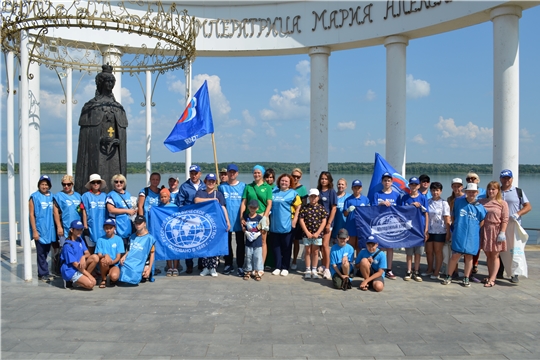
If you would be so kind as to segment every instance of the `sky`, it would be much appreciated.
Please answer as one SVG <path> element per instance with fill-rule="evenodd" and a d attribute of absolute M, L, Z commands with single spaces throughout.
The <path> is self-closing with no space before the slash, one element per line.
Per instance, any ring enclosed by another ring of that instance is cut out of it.
<path fill-rule="evenodd" d="M 493 28 L 491 21 L 475 26 L 410 41 L 407 50 L 407 162 L 446 163 L 492 163 L 493 111 Z M 217 157 L 220 164 L 231 162 L 309 162 L 310 59 L 307 54 L 269 57 L 198 57 L 193 64 L 193 94 L 207 79 L 214 122 Z M 329 60 L 329 162 L 373 162 L 375 152 L 385 154 L 386 78 L 386 49 L 382 46 L 332 52 Z M 540 5 L 524 12 L 520 22 L 520 164 L 538 164 L 540 129 L 540 66 L 540 23 Z M 184 152 L 172 153 L 162 144 L 185 108 L 185 76 L 182 69 L 160 75 L 153 98 L 155 105 L 152 109 L 152 162 L 185 162 Z M 65 106 L 61 101 L 64 96 L 56 73 L 41 66 L 41 162 L 65 162 Z M 145 98 L 139 82 L 146 83 L 143 73 L 138 81 L 136 76 L 122 75 L 122 103 L 128 115 L 128 162 L 145 162 L 145 108 L 140 107 Z M 73 108 L 73 157 L 75 162 L 79 129 L 77 124 L 82 105 L 93 97 L 95 90 L 94 75 L 73 72 L 75 104 Z M 1 118 L 1 162 L 6 162 L 6 84 L 5 57 L 0 61 Z M 212 136 L 204 136 L 192 148 L 192 162 L 213 162 Z"/>

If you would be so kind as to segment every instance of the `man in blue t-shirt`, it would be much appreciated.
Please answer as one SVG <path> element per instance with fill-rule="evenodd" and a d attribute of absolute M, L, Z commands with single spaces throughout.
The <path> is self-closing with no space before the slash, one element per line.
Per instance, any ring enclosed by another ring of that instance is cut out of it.
<path fill-rule="evenodd" d="M 364 279 L 361 283 L 358 289 L 365 291 L 372 289 L 378 292 L 382 291 L 384 287 L 385 270 L 387 266 L 386 255 L 381 249 L 378 249 L 378 241 L 375 237 L 371 236 L 367 239 L 366 245 L 366 249 L 362 249 L 356 258 L 355 267 L 359 269 Z"/>
<path fill-rule="evenodd" d="M 224 256 L 225 264 L 223 274 L 227 275 L 234 271 L 233 262 L 232 233 L 235 233 L 236 247 L 236 254 L 237 276 L 243 276 L 244 259 L 245 255 L 245 248 L 244 235 L 242 228 L 240 210 L 242 202 L 242 197 L 246 184 L 237 180 L 238 172 L 238 167 L 234 164 L 229 164 L 227 167 L 227 182 L 219 184 L 218 190 L 224 195 L 227 206 L 227 211 L 231 227 L 228 233 L 228 255 Z"/>
<path fill-rule="evenodd" d="M 335 288 L 344 290 L 345 291 L 352 288 L 351 283 L 352 279 L 350 277 L 353 271 L 354 252 L 354 248 L 346 242 L 349 240 L 349 232 L 343 228 L 338 231 L 337 239 L 338 243 L 332 246 L 330 253 L 330 270 L 332 277 L 332 281 Z"/>

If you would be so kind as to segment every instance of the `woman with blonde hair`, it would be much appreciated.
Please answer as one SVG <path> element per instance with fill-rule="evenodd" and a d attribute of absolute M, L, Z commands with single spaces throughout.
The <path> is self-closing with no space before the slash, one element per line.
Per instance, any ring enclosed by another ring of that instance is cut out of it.
<path fill-rule="evenodd" d="M 303 173 L 300 168 L 294 168 L 291 173 L 292 182 L 290 187 L 296 191 L 302 202 L 302 206 L 307 204 L 308 198 L 308 192 L 304 185 L 300 183 Z M 296 228 L 293 232 L 293 257 L 291 267 L 292 271 L 297 269 L 297 260 L 300 248 L 300 241 L 303 237 L 303 231 L 300 226 L 296 226 Z"/>
<path fill-rule="evenodd" d="M 53 214 L 56 227 L 56 231 L 59 241 L 60 246 L 62 246 L 65 240 L 68 235 L 71 223 L 75 220 L 81 220 L 80 208 L 81 200 L 81 195 L 73 190 L 74 182 L 73 176 L 69 175 L 64 175 L 61 180 L 62 190 L 53 196 Z M 90 242 L 86 244 L 89 248 L 91 254 L 95 247 L 95 242 Z"/>
<path fill-rule="evenodd" d="M 509 212 L 507 203 L 502 198 L 501 188 L 499 182 L 495 181 L 491 181 L 487 187 L 487 198 L 481 199 L 478 202 L 483 205 L 487 211 L 484 225 L 481 229 L 481 249 L 483 249 L 487 256 L 488 276 L 484 281 L 486 287 L 493 287 L 495 284 L 496 276 L 500 266 L 499 253 L 507 250 L 505 233 L 509 218 Z"/>
<path fill-rule="evenodd" d="M 116 233 L 123 239 L 126 250 L 129 250 L 129 239 L 132 233 L 132 225 L 130 217 L 136 215 L 137 211 L 137 207 L 133 205 L 130 193 L 126 191 L 127 182 L 126 178 L 121 174 L 115 174 L 111 180 L 111 185 L 113 189 L 108 195 L 106 201 L 107 210 L 110 217 L 116 220 Z"/>

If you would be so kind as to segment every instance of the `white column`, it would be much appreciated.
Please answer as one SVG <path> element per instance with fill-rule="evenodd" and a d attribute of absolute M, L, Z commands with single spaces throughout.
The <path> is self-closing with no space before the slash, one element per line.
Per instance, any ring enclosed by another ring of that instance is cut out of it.
<path fill-rule="evenodd" d="M 14 95 L 15 91 L 14 78 L 14 53 L 10 51 L 7 54 L 6 64 L 7 76 L 8 90 L 6 106 L 7 124 L 6 128 L 7 134 L 7 160 L 8 182 L 8 208 L 9 230 L 10 262 L 11 264 L 17 263 L 17 251 L 16 247 L 17 231 L 16 220 L 15 179 L 14 177 L 15 173 L 14 168 L 15 164 L 14 157 Z"/>
<path fill-rule="evenodd" d="M 152 130 L 151 119 L 152 119 L 151 115 L 151 111 L 152 103 L 151 105 L 152 98 L 151 100 L 152 95 L 151 91 L 152 91 L 151 87 L 152 79 L 151 73 L 148 69 L 146 72 L 146 100 L 145 98 L 146 106 L 146 181 L 149 186 L 150 176 L 152 171 L 151 166 L 151 134 Z"/>
<path fill-rule="evenodd" d="M 190 102 L 192 95 L 192 84 L 191 80 L 192 80 L 191 74 L 192 70 L 192 64 L 191 60 L 189 60 L 185 70 L 186 86 L 186 106 Z M 185 149 L 185 173 L 186 181 L 189 177 L 189 169 L 191 165 L 192 161 L 192 147 Z"/>
<path fill-rule="evenodd" d="M 328 171 L 328 69 L 329 65 L 330 48 L 326 47 L 311 47 L 309 51 L 311 71 L 310 78 L 310 188 L 316 188 L 319 175 L 323 171 Z"/>
<path fill-rule="evenodd" d="M 395 169 L 405 177 L 406 155 L 406 48 L 408 44 L 408 38 L 401 35 L 395 35 L 385 38 L 386 56 L 386 70 L 387 74 L 386 81 L 386 147 L 385 158 Z"/>
<path fill-rule="evenodd" d="M 20 43 L 20 82 L 19 89 L 21 93 L 20 100 L 21 100 L 20 109 L 20 163 L 19 167 L 20 177 L 21 205 L 21 238 L 24 245 L 24 281 L 32 281 L 31 240 L 31 236 L 29 232 L 29 216 L 28 201 L 30 196 L 29 151 L 29 129 L 28 125 L 29 111 L 29 86 L 27 68 L 29 60 L 29 56 L 28 45 L 29 47 L 28 35 L 26 31 L 20 31 L 21 38 Z"/>
<path fill-rule="evenodd" d="M 33 75 L 33 79 L 29 79 L 29 131 L 28 145 L 29 157 L 29 183 L 31 187 L 34 186 L 37 191 L 37 183 L 41 175 L 41 169 L 40 154 L 41 156 L 40 139 L 41 122 L 40 113 L 40 70 L 41 68 L 38 63 L 33 62 L 30 65 L 29 73 Z M 34 46 L 30 37 L 30 47 Z"/>
<path fill-rule="evenodd" d="M 493 125 L 493 178 L 498 180 L 501 169 L 511 169 L 514 175 L 514 185 L 518 186 L 519 174 L 519 20 L 523 10 L 517 6 L 503 6 L 491 10 L 490 16 L 493 23 L 494 50 Z"/>
<path fill-rule="evenodd" d="M 112 47 L 103 47 L 102 49 L 103 65 L 108 64 L 113 66 L 113 74 L 116 80 L 115 86 L 113 89 L 113 94 L 117 102 L 122 103 L 121 95 L 122 79 L 121 77 L 122 73 L 118 71 L 118 67 L 121 66 L 121 62 L 122 52 L 118 48 Z"/>
<path fill-rule="evenodd" d="M 73 103 L 72 90 L 72 68 L 68 67 L 66 70 L 66 128 L 66 173 L 73 176 L 73 152 L 72 141 L 73 137 L 72 126 L 72 107 Z"/>

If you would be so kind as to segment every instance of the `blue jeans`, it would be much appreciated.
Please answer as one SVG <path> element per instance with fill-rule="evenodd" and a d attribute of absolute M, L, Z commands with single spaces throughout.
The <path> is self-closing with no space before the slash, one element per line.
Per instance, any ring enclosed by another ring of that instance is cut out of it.
<path fill-rule="evenodd" d="M 249 272 L 253 270 L 256 271 L 263 271 L 264 269 L 262 255 L 262 247 L 253 247 L 245 246 L 245 254 L 244 269 L 243 267 L 244 272 Z"/>

